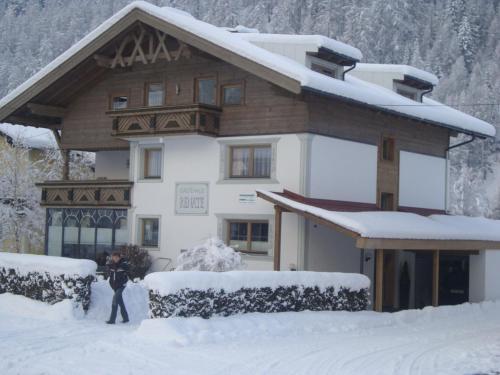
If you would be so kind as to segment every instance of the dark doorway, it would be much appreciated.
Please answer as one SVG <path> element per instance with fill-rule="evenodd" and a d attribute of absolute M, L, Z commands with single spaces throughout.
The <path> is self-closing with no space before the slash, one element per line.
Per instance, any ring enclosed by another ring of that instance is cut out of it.
<path fill-rule="evenodd" d="M 469 297 L 469 255 L 462 255 L 448 254 L 440 251 L 439 275 L 439 305 L 451 305 L 460 304 L 468 301 Z M 432 252 L 417 251 L 415 259 L 415 308 L 421 308 L 432 305 Z"/>

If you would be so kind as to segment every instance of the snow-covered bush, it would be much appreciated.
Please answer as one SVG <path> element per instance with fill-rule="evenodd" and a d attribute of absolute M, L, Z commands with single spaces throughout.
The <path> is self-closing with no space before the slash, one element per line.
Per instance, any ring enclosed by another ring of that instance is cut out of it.
<path fill-rule="evenodd" d="M 149 274 L 145 279 L 145 285 L 149 288 L 150 303 L 150 314 L 151 318 L 184 317 L 196 316 L 206 318 L 213 316 L 228 316 L 243 313 L 259 312 L 264 313 L 311 310 L 316 311 L 358 311 L 366 309 L 368 305 L 368 296 L 369 280 L 366 276 L 359 274 L 333 273 L 298 271 L 235 271 L 222 273 L 196 272 L 160 272 Z"/>
<path fill-rule="evenodd" d="M 85 310 L 89 309 L 90 302 L 91 284 L 95 278 L 95 273 L 97 266 L 95 262 L 88 260 L 80 260 L 58 257 L 24 254 L 0 253 L 0 293 L 10 293 L 53 304 L 66 299 L 71 299 L 76 307 L 80 306 Z"/>
<path fill-rule="evenodd" d="M 131 280 L 138 278 L 143 279 L 148 271 L 152 264 L 152 260 L 149 252 L 145 249 L 137 245 L 130 245 L 122 246 L 119 250 L 123 257 L 127 258 L 129 265 L 129 270 L 128 275 Z"/>
<path fill-rule="evenodd" d="M 210 238 L 201 245 L 193 247 L 181 253 L 177 260 L 177 266 L 175 271 L 202 271 L 225 272 L 244 268 L 244 264 L 239 253 L 234 251 L 231 247 L 226 246 L 223 241 L 217 238 Z"/>

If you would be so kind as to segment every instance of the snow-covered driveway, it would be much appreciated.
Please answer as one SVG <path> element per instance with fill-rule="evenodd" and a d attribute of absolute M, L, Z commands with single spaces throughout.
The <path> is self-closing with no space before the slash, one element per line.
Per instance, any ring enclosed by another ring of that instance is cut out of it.
<path fill-rule="evenodd" d="M 152 320 L 139 324 L 108 326 L 103 323 L 106 308 L 95 309 L 85 318 L 74 319 L 68 305 L 61 304 L 50 306 L 9 294 L 0 296 L 0 374 L 190 374 L 371 374 L 500 374 L 500 303 L 488 303 L 412 311 L 394 314 L 326 312 L 310 313 L 255 314 L 207 320 L 195 319 Z M 139 318 L 144 313 L 134 300 L 129 300 L 132 312 Z"/>

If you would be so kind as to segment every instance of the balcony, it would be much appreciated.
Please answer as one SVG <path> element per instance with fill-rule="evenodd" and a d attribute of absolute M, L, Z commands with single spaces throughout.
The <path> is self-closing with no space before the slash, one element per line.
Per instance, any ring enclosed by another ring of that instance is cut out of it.
<path fill-rule="evenodd" d="M 91 180 L 79 181 L 65 180 L 63 181 L 49 181 L 37 184 L 42 190 L 41 206 L 48 207 L 130 207 L 131 203 L 130 194 L 133 183 L 127 180 Z"/>
<path fill-rule="evenodd" d="M 152 135 L 158 135 L 192 133 L 216 136 L 219 130 L 219 121 L 221 110 L 219 107 L 201 104 L 192 104 L 181 106 L 168 106 L 127 109 L 113 110 L 106 113 L 113 119 L 112 130 L 112 135 L 117 136 Z"/>

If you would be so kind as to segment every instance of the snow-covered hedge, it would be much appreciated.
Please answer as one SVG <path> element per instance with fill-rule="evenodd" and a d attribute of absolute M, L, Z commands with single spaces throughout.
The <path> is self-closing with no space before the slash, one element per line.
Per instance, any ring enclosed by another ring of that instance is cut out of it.
<path fill-rule="evenodd" d="M 182 317 L 196 316 L 206 318 L 213 316 L 228 316 L 241 313 L 259 312 L 263 313 L 310 310 L 317 311 L 334 310 L 357 311 L 366 309 L 368 305 L 368 296 L 369 280 L 366 276 L 358 274 L 295 271 L 253 271 L 209 272 L 185 271 L 187 272 L 159 272 L 146 275 L 145 284 L 149 288 L 150 306 L 150 314 L 151 318 Z"/>
<path fill-rule="evenodd" d="M 39 255 L 4 253 L 0 253 L 0 293 L 11 293 L 25 296 L 29 298 L 53 304 L 66 299 L 72 299 L 76 305 L 81 305 L 86 311 L 90 304 L 91 283 L 94 279 L 97 266 L 95 262 L 91 261 Z"/>

